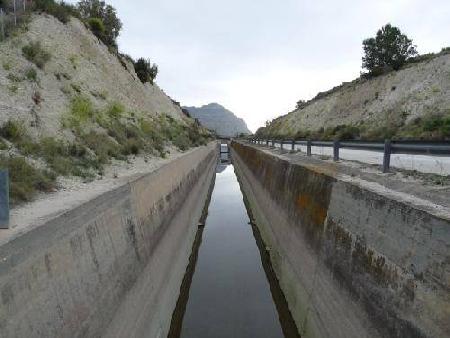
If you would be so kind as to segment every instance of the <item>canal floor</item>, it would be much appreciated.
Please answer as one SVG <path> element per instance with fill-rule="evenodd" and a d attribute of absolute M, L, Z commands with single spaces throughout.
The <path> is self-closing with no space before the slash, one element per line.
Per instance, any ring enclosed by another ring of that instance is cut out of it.
<path fill-rule="evenodd" d="M 181 337 L 185 338 L 224 337 L 244 338 L 253 337 L 299 337 L 294 323 L 287 308 L 287 305 L 271 268 L 268 257 L 256 228 L 251 224 L 233 166 L 221 164 L 217 169 L 216 181 L 209 206 L 205 226 L 199 229 L 188 269 L 183 283 L 182 290 L 172 321 L 170 338 Z"/>

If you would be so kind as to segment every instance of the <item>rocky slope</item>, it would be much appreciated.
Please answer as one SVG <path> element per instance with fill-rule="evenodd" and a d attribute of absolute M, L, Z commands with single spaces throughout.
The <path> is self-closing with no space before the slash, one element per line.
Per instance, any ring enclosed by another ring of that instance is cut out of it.
<path fill-rule="evenodd" d="M 235 116 L 235 114 L 215 102 L 201 107 L 183 107 L 189 111 L 191 116 L 198 119 L 202 125 L 211 130 L 214 130 L 219 136 L 232 137 L 242 133 L 247 134 L 251 134 L 244 120 Z"/>
<path fill-rule="evenodd" d="M 422 119 L 428 119 L 433 116 L 450 116 L 450 51 L 445 51 L 433 57 L 429 57 L 424 61 L 407 65 L 403 69 L 370 79 L 358 79 L 350 83 L 346 83 L 328 93 L 323 93 L 319 96 L 286 115 L 274 120 L 265 130 L 259 130 L 273 135 L 288 136 L 303 135 L 309 132 L 314 132 L 321 129 L 334 128 L 338 126 L 353 126 L 368 130 L 383 129 L 389 130 L 414 129 L 414 124 L 420 124 Z M 413 131 L 411 136 L 415 136 Z"/>
<path fill-rule="evenodd" d="M 164 113 L 178 119 L 182 117 L 181 109 L 173 104 L 171 100 L 156 85 L 142 84 L 137 77 L 131 63 L 125 59 L 121 60 L 109 52 L 107 47 L 100 42 L 78 19 L 72 19 L 68 24 L 63 24 L 50 15 L 34 15 L 26 32 L 18 35 L 0 45 L 0 124 L 12 118 L 26 121 L 38 134 L 51 135 L 61 133 L 61 118 L 68 110 L 72 98 L 77 95 L 82 95 L 90 99 L 96 108 L 102 108 L 112 103 L 120 103 L 127 111 L 132 111 L 139 115 L 154 115 L 158 113 Z M 40 42 L 42 49 L 50 54 L 50 59 L 41 70 L 23 56 L 22 48 L 32 42 Z M 36 73 L 36 81 L 26 79 L 26 73 L 33 68 Z"/>
<path fill-rule="evenodd" d="M 136 75 L 132 62 L 129 58 L 112 53 L 82 22 L 74 18 L 64 24 L 52 16 L 44 14 L 32 14 L 25 28 L 16 28 L 12 37 L 0 44 L 0 169 L 8 169 L 10 174 L 10 195 L 13 204 L 30 201 L 34 198 L 37 192 L 49 192 L 68 185 L 62 178 L 89 181 L 103 178 L 112 162 L 131 163 L 138 157 L 144 158 L 146 163 L 157 157 L 166 157 L 169 152 L 185 151 L 189 148 L 205 144 L 210 138 L 210 133 L 184 114 L 178 104 L 174 103 L 157 85 L 143 84 Z"/>

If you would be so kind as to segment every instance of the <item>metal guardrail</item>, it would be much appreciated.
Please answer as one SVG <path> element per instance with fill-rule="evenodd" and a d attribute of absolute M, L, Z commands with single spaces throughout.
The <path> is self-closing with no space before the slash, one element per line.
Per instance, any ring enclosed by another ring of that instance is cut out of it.
<path fill-rule="evenodd" d="M 307 156 L 311 156 L 311 146 L 329 147 L 333 147 L 333 161 L 339 161 L 339 150 L 342 149 L 366 150 L 371 151 L 383 152 L 383 173 L 389 173 L 391 154 L 410 154 L 433 155 L 439 155 L 450 156 L 450 142 L 418 142 L 385 140 L 385 142 L 355 141 L 325 141 L 303 140 L 287 140 L 265 139 L 256 139 L 250 139 L 250 142 L 256 144 L 263 144 L 274 147 L 276 143 L 281 145 L 281 149 L 283 149 L 285 145 L 289 145 L 293 151 L 296 145 L 302 145 L 307 147 Z"/>
<path fill-rule="evenodd" d="M 9 174 L 8 170 L 1 169 L 0 172 L 0 229 L 9 229 Z"/>

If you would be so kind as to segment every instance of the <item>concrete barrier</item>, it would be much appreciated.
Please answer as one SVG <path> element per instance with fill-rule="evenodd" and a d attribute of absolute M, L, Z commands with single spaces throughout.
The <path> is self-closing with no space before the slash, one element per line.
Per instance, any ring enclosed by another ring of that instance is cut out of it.
<path fill-rule="evenodd" d="M 291 155 L 280 155 L 278 151 L 262 149 L 252 145 L 233 142 L 232 157 L 240 182 L 265 243 L 270 251 L 271 261 L 302 337 L 450 337 L 450 213 L 448 207 L 437 207 L 428 202 L 364 180 L 341 174 L 336 169 L 338 164 L 327 164 L 318 160 L 313 163 L 301 155 L 293 162 Z"/>
<path fill-rule="evenodd" d="M 153 172 L 142 176 L 30 231 L 0 246 L 0 337 L 98 337 L 103 336 L 126 337 L 163 337 L 167 335 L 182 279 L 188 262 L 197 227 L 215 170 L 218 155 L 217 143 L 198 148 L 167 164 Z"/>

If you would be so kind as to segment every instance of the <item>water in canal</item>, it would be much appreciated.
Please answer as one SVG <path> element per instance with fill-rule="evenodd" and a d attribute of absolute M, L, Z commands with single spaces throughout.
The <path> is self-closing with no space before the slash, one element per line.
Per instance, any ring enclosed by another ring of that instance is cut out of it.
<path fill-rule="evenodd" d="M 216 181 L 209 206 L 205 225 L 199 229 L 190 261 L 183 283 L 180 298 L 173 316 L 169 337 L 215 338 L 284 337 L 299 337 L 294 323 L 287 308 L 286 302 L 270 265 L 267 253 L 255 226 L 251 224 L 244 202 L 242 193 L 232 165 L 222 163 L 217 166 Z"/>

